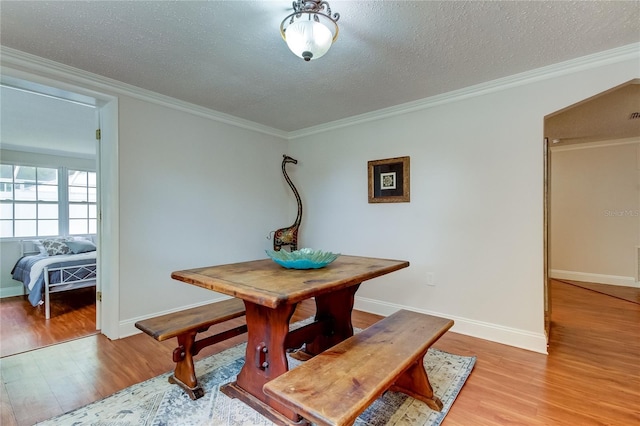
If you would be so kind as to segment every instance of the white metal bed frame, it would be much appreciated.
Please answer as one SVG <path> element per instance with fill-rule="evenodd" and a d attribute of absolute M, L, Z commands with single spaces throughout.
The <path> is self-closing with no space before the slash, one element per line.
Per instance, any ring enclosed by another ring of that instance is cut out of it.
<path fill-rule="evenodd" d="M 51 268 L 47 266 L 44 269 L 44 292 L 45 318 L 50 320 L 50 294 L 53 293 L 96 286 L 97 272 L 97 265 L 95 261 L 94 263 L 90 264 Z M 49 283 L 49 272 L 60 271 L 61 277 L 61 283 Z M 87 271 L 87 275 L 82 279 L 81 274 Z"/>

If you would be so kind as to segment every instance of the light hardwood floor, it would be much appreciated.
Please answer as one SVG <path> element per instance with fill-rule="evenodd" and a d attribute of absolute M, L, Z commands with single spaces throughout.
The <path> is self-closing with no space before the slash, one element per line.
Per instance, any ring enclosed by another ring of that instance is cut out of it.
<path fill-rule="evenodd" d="M 570 280 L 557 280 L 559 281 L 588 289 L 600 293 L 638 304 L 640 304 L 640 288 L 625 286 L 612 285 Z"/>
<path fill-rule="evenodd" d="M 435 347 L 453 353 L 478 356 L 476 366 L 444 421 L 442 426 L 523 425 L 640 425 L 640 305 L 624 301 L 568 284 L 552 282 L 552 326 L 551 343 L 548 356 L 450 332 L 436 343 Z M 29 425 L 104 397 L 120 389 L 173 369 L 171 352 L 175 343 L 171 341 L 160 343 L 145 335 L 141 334 L 113 342 L 99 335 L 1 359 L 1 425 Z M 353 325 L 364 328 L 380 318 L 374 315 L 356 312 Z M 241 336 L 205 350 L 197 358 L 209 355 L 241 341 Z M 304 302 L 295 314 L 294 321 L 312 315 L 312 305 Z"/>
<path fill-rule="evenodd" d="M 98 333 L 96 329 L 96 314 L 95 287 L 74 290 L 51 294 L 51 319 L 45 320 L 44 305 L 33 307 L 24 295 L 0 299 L 0 357 L 4 357 Z"/>

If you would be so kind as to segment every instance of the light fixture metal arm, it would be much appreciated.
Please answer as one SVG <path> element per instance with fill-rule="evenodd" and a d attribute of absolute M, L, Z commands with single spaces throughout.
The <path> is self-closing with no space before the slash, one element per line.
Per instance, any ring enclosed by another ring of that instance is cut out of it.
<path fill-rule="evenodd" d="M 324 0 L 298 0 L 293 2 L 293 7 L 295 14 L 299 14 L 305 12 L 310 13 L 308 12 L 319 13 L 328 17 L 335 22 L 339 21 L 340 15 L 339 13 L 334 13 L 332 17 L 332 12 L 328 1 Z"/>
<path fill-rule="evenodd" d="M 332 36 L 332 43 L 336 41 L 338 37 L 339 29 L 337 22 L 340 18 L 340 13 L 332 13 L 329 3 L 325 0 L 295 0 L 292 4 L 294 12 L 286 16 L 281 23 L 280 28 L 281 36 L 286 42 L 286 28 L 297 20 L 304 19 L 302 15 L 308 15 L 308 19 L 312 19 L 316 22 L 320 22 L 320 18 L 326 19 L 331 22 L 333 27 Z"/>

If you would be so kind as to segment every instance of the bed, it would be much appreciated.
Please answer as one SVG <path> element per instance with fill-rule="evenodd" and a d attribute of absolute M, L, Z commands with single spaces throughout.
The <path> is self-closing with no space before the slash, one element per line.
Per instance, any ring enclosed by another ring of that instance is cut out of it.
<path fill-rule="evenodd" d="M 91 240 L 70 237 L 64 238 L 60 237 L 40 240 L 21 240 L 21 257 L 15 265 L 11 273 L 13 279 L 22 282 L 29 301 L 34 307 L 44 304 L 45 308 L 45 318 L 50 320 L 50 294 L 53 293 L 95 286 L 97 276 L 96 247 Z"/>

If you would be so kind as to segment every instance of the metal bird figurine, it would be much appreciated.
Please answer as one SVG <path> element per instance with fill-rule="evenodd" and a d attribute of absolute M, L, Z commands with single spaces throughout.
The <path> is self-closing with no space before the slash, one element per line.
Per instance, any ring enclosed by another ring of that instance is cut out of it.
<path fill-rule="evenodd" d="M 291 251 L 297 250 L 298 232 L 302 217 L 302 204 L 300 196 L 297 190 L 293 184 L 286 171 L 286 164 L 289 163 L 297 164 L 298 161 L 286 155 L 283 155 L 282 167 L 282 171 L 285 179 L 291 188 L 296 198 L 298 211 L 294 224 L 288 227 L 275 230 L 273 244 L 274 251 L 279 251 L 284 246 L 289 246 Z"/>

